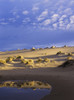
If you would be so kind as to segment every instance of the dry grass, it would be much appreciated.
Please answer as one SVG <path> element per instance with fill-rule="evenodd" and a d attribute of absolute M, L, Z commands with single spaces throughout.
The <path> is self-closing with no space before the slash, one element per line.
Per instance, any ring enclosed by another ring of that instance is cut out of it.
<path fill-rule="evenodd" d="M 72 53 L 68 53 L 68 56 L 73 56 L 73 54 Z"/>
<path fill-rule="evenodd" d="M 67 57 L 67 60 L 72 60 L 74 58 L 70 57 Z"/>
<path fill-rule="evenodd" d="M 31 50 L 34 51 L 36 50 L 33 46 Z"/>
<path fill-rule="evenodd" d="M 51 63 L 56 63 L 56 61 L 52 60 L 51 59 Z"/>
<path fill-rule="evenodd" d="M 6 64 L 6 60 L 2 60 L 1 58 L 0 63 L 1 64 Z"/>
<path fill-rule="evenodd" d="M 37 60 L 38 64 L 39 63 L 43 61 L 43 60 L 44 59 L 40 58 L 38 59 Z"/>
<path fill-rule="evenodd" d="M 22 61 L 21 59 L 21 63 L 23 63 L 27 65 L 28 63 L 29 65 L 34 63 L 35 62 L 31 59 L 23 59 Z"/>
<path fill-rule="evenodd" d="M 44 57 L 44 62 L 49 62 L 50 60 L 51 59 L 45 58 Z"/>
<path fill-rule="evenodd" d="M 12 62 L 14 59 L 14 57 L 8 57 L 6 60 L 6 62 Z"/>
<path fill-rule="evenodd" d="M 56 55 L 62 54 L 62 51 L 59 51 L 59 53 L 58 51 Z"/>
<path fill-rule="evenodd" d="M 21 60 L 25 57 L 22 56 L 17 56 L 15 60 Z"/>
<path fill-rule="evenodd" d="M 55 48 L 55 46 L 53 46 L 50 48 Z"/>
<path fill-rule="evenodd" d="M 64 45 L 64 47 L 69 47 L 66 45 Z"/>

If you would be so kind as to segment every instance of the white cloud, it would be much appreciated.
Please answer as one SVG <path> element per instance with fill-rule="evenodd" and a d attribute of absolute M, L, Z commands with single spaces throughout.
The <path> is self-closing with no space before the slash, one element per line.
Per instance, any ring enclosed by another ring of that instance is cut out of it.
<path fill-rule="evenodd" d="M 74 0 L 72 0 L 70 3 L 71 6 L 74 5 Z"/>
<path fill-rule="evenodd" d="M 26 10 L 21 13 L 25 15 L 29 14 L 30 13 Z"/>
<path fill-rule="evenodd" d="M 48 9 L 45 9 L 37 19 L 39 21 L 40 21 L 46 18 L 48 14 Z"/>
<path fill-rule="evenodd" d="M 22 22 L 25 23 L 30 22 L 30 18 L 25 18 L 25 20 L 24 18 Z"/>
<path fill-rule="evenodd" d="M 56 22 L 59 17 L 59 15 L 57 14 L 53 14 L 52 17 L 51 17 L 53 22 Z"/>
<path fill-rule="evenodd" d="M 54 23 L 53 25 L 54 29 L 57 29 L 58 27 L 57 23 Z"/>
<path fill-rule="evenodd" d="M 15 22 L 17 20 L 14 18 L 9 18 L 8 20 L 11 22 Z"/>
<path fill-rule="evenodd" d="M 70 23 L 74 23 L 74 15 L 70 17 Z"/>
<path fill-rule="evenodd" d="M 68 15 L 62 15 L 59 20 L 61 21 L 65 19 L 64 18 L 68 17 L 66 16 Z"/>
<path fill-rule="evenodd" d="M 44 0 L 44 3 L 48 3 L 50 1 L 48 0 Z"/>
<path fill-rule="evenodd" d="M 2 25 L 7 25 L 9 23 L 3 22 L 0 23 Z"/>
<path fill-rule="evenodd" d="M 42 24 L 42 25 L 46 26 L 50 24 L 51 22 L 51 20 L 50 19 L 46 19 Z"/>
<path fill-rule="evenodd" d="M 5 21 L 5 18 L 1 18 L 0 21 Z"/>
<path fill-rule="evenodd" d="M 35 12 L 39 10 L 39 7 L 35 6 L 32 8 L 33 13 L 34 12 Z"/>
<path fill-rule="evenodd" d="M 74 24 L 70 23 L 69 23 L 66 28 L 68 30 L 74 30 Z"/>
<path fill-rule="evenodd" d="M 60 21 L 59 23 L 59 27 L 57 28 L 62 29 L 66 29 L 66 25 L 65 25 L 64 21 Z"/>
<path fill-rule="evenodd" d="M 64 13 L 68 15 L 71 15 L 73 12 L 71 8 L 68 8 L 64 10 Z"/>

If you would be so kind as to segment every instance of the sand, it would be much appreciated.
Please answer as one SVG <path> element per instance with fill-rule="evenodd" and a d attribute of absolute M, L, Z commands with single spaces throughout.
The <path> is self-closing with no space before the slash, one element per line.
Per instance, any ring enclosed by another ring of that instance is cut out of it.
<path fill-rule="evenodd" d="M 68 47 L 64 48 L 60 48 L 50 49 L 39 50 L 37 51 L 25 50 L 4 52 L 0 53 L 0 55 L 1 59 L 9 56 L 10 55 L 15 55 L 13 56 L 20 54 L 18 55 L 23 55 L 24 57 L 28 59 L 28 58 L 35 59 L 36 61 L 37 57 L 47 57 L 51 59 L 52 60 L 58 61 L 57 62 L 56 67 L 55 65 L 55 63 L 53 64 L 55 67 L 52 66 L 52 67 L 49 66 L 42 67 L 40 63 L 40 65 L 39 68 L 34 68 L 36 67 L 32 68 L 28 67 L 26 68 L 19 66 L 13 66 L 13 63 L 9 65 L 9 68 L 7 65 L 7 69 L 5 66 L 5 69 L 0 69 L 0 78 L 1 82 L 3 80 L 34 80 L 41 81 L 49 83 L 52 87 L 52 89 L 51 94 L 48 95 L 41 99 L 44 100 L 74 100 L 74 65 L 69 65 L 66 67 L 65 68 L 61 67 L 57 67 L 58 66 L 64 63 L 67 59 L 67 53 L 73 52 L 71 53 L 74 54 L 74 47 Z M 61 51 L 66 54 L 65 55 L 61 55 L 57 56 L 56 53 L 59 51 Z M 45 54 L 46 52 L 47 54 L 47 55 Z M 74 57 L 73 55 L 72 58 Z M 44 64 L 43 62 L 42 64 Z M 48 63 L 46 64 L 48 65 Z"/>

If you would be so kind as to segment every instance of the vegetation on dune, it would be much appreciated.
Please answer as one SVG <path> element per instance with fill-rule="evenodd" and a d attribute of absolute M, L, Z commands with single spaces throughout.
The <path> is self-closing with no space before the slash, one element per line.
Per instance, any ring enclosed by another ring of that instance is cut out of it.
<path fill-rule="evenodd" d="M 40 88 L 40 89 L 45 88 L 51 88 L 51 87 L 48 83 L 44 83 L 39 81 L 6 81 L 4 82 L 0 82 L 0 87 L 10 87 L 21 88 L 25 89 L 26 88 L 31 88 L 35 90 L 35 89 Z"/>
<path fill-rule="evenodd" d="M 22 58 L 21 63 L 28 64 L 33 64 L 35 62 L 31 59 L 23 59 Z"/>
<path fill-rule="evenodd" d="M 42 59 L 43 58 L 38 58 L 37 61 L 38 63 L 45 62 L 50 62 L 50 59 L 46 58 Z"/>
<path fill-rule="evenodd" d="M 73 54 L 72 53 L 68 53 L 68 56 L 72 56 Z"/>
<path fill-rule="evenodd" d="M 45 58 L 44 57 L 44 62 L 49 62 L 50 60 L 51 59 Z"/>
<path fill-rule="evenodd" d="M 33 46 L 31 50 L 34 51 L 36 50 Z"/>
<path fill-rule="evenodd" d="M 69 47 L 66 45 L 64 45 L 64 47 Z"/>
<path fill-rule="evenodd" d="M 23 56 L 18 56 L 17 55 L 16 60 L 22 60 L 23 58 Z"/>
<path fill-rule="evenodd" d="M 6 60 L 6 62 L 11 62 L 16 58 L 12 57 L 8 57 Z"/>
<path fill-rule="evenodd" d="M 37 59 L 37 61 L 38 63 L 44 61 L 42 60 L 44 59 L 41 58 Z"/>
<path fill-rule="evenodd" d="M 62 51 L 60 51 L 55 54 L 57 55 L 62 54 Z"/>
<path fill-rule="evenodd" d="M 52 63 L 56 63 L 56 61 L 55 60 L 51 60 Z"/>
<path fill-rule="evenodd" d="M 67 57 L 67 60 L 72 60 L 74 58 L 70 57 Z"/>
<path fill-rule="evenodd" d="M 39 50 L 43 50 L 43 48 L 39 48 Z"/>
<path fill-rule="evenodd" d="M 53 46 L 50 48 L 55 48 L 55 46 Z"/>
<path fill-rule="evenodd" d="M 6 64 L 6 60 L 4 60 L 0 59 L 0 64 Z"/>

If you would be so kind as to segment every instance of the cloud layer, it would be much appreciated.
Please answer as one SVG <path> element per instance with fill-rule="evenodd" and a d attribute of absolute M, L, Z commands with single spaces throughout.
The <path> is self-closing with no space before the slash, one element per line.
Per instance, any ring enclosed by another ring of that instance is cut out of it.
<path fill-rule="evenodd" d="M 0 0 L 0 2 L 2 6 L 0 6 L 0 10 L 1 8 L 2 12 L 0 12 L 0 25 L 11 25 L 15 24 L 15 25 L 17 24 L 22 25 L 24 24 L 22 23 L 27 23 L 23 25 L 34 26 L 33 27 L 45 29 L 52 30 L 54 29 L 55 30 L 59 29 L 64 30 L 74 30 L 74 5 L 73 7 L 74 3 L 74 0 L 51 0 L 53 1 L 49 0 L 40 0 L 42 1 L 37 0 L 33 1 L 35 0 L 28 1 L 30 0 L 27 1 L 23 0 L 16 1 L 18 0 L 7 0 L 7 2 L 4 0 Z M 10 5 L 6 7 L 5 5 L 5 1 L 7 5 Z"/>

